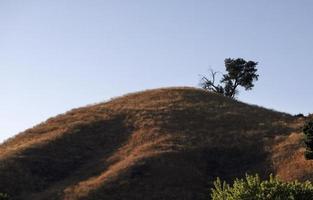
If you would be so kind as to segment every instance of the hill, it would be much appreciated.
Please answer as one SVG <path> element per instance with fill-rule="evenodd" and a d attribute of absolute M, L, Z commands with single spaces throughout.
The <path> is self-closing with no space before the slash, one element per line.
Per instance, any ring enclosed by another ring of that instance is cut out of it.
<path fill-rule="evenodd" d="M 124 200 L 162 200 L 197 200 L 208 199 L 210 186 L 217 176 L 227 180 L 242 176 L 246 173 L 259 173 L 262 177 L 273 173 L 284 180 L 313 180 L 313 163 L 303 159 L 303 147 L 299 128 L 303 123 L 303 119 L 296 118 L 288 114 L 242 103 L 216 94 L 193 88 L 168 88 L 152 90 L 126 95 L 107 102 L 76 109 L 50 119 L 26 131 L 0 145 L 0 191 L 7 193 L 17 200 L 94 200 L 101 199 Z"/>

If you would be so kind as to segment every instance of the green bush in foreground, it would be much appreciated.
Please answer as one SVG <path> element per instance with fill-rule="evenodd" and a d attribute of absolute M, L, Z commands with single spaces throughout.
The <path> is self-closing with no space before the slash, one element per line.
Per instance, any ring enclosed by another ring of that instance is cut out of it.
<path fill-rule="evenodd" d="M 1 193 L 0 194 L 0 200 L 9 200 L 9 199 L 8 195 Z"/>
<path fill-rule="evenodd" d="M 296 181 L 292 182 L 283 182 L 272 176 L 271 175 L 269 180 L 261 180 L 259 176 L 257 175 L 254 176 L 246 175 L 246 177 L 242 179 L 236 179 L 231 187 L 227 182 L 223 182 L 218 178 L 214 183 L 214 188 L 210 189 L 212 190 L 211 196 L 212 200 L 313 200 L 313 184 L 309 182 L 300 183 Z"/>

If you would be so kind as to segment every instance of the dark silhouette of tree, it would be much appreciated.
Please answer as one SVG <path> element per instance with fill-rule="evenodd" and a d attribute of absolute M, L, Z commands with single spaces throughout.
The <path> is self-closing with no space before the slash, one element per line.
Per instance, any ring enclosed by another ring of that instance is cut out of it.
<path fill-rule="evenodd" d="M 200 83 L 202 88 L 206 90 L 211 91 L 222 94 L 227 97 L 234 98 L 238 93 L 238 87 L 240 86 L 247 90 L 251 90 L 254 86 L 253 82 L 258 80 L 258 76 L 256 67 L 258 63 L 253 61 L 246 61 L 241 58 L 234 59 L 228 58 L 224 61 L 227 74 L 222 74 L 222 78 L 219 82 L 221 83 L 216 85 L 216 77 L 219 72 L 216 72 L 210 69 L 211 75 L 210 79 L 204 76 L 202 78 Z"/>
<path fill-rule="evenodd" d="M 211 69 L 210 68 L 211 78 L 211 79 L 206 78 L 208 77 L 202 76 L 200 85 L 201 85 L 202 88 L 209 91 L 213 91 L 217 93 L 224 94 L 224 88 L 220 85 L 215 85 L 216 77 L 216 76 L 219 72 L 214 71 Z"/>
<path fill-rule="evenodd" d="M 308 160 L 313 160 L 313 121 L 310 121 L 306 123 L 303 128 L 304 137 L 304 141 L 306 145 L 305 158 Z"/>

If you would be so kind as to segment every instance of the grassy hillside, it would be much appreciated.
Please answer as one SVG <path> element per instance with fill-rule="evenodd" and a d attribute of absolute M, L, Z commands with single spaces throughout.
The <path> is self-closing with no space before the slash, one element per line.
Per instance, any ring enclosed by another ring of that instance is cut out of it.
<path fill-rule="evenodd" d="M 99 199 L 158 200 L 183 200 L 208 199 L 208 188 L 217 176 L 227 180 L 242 176 L 247 172 L 252 173 L 257 172 L 262 176 L 266 176 L 270 173 L 278 174 L 284 180 L 300 179 L 299 180 L 313 179 L 313 164 L 303 159 L 303 150 L 299 128 L 304 121 L 289 115 L 235 101 L 219 95 L 192 88 L 167 88 L 130 94 L 107 102 L 76 109 L 50 119 L 45 122 L 18 135 L 0 146 L 0 191 L 10 194 L 14 199 L 33 200 L 95 200 Z"/>

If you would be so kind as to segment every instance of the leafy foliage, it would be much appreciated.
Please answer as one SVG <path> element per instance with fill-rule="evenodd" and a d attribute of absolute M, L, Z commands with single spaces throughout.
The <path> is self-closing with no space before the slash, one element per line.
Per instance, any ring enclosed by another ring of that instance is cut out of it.
<path fill-rule="evenodd" d="M 310 121 L 306 123 L 303 129 L 303 132 L 305 136 L 304 137 L 304 141 L 306 145 L 306 149 L 305 156 L 306 159 L 311 160 L 313 159 L 313 121 Z"/>
<path fill-rule="evenodd" d="M 311 200 L 313 196 L 313 184 L 309 182 L 300 183 L 296 181 L 292 182 L 283 182 L 272 176 L 270 176 L 269 180 L 261 180 L 258 175 L 253 176 L 248 175 L 243 179 L 236 179 L 231 187 L 227 182 L 223 182 L 218 178 L 214 183 L 214 188 L 212 188 L 212 195 L 211 193 L 212 200 Z"/>
<path fill-rule="evenodd" d="M 9 200 L 9 196 L 7 194 L 1 193 L 0 194 L 0 200 Z"/>
<path fill-rule="evenodd" d="M 241 58 L 234 59 L 228 58 L 224 61 L 227 74 L 224 73 L 219 85 L 215 85 L 215 81 L 217 72 L 211 71 L 211 80 L 204 76 L 202 77 L 201 84 L 202 88 L 207 90 L 216 92 L 228 97 L 233 98 L 238 94 L 238 86 L 242 87 L 246 90 L 251 90 L 254 86 L 253 82 L 258 80 L 258 76 L 256 67 L 258 63 L 253 61 L 246 61 Z"/>

